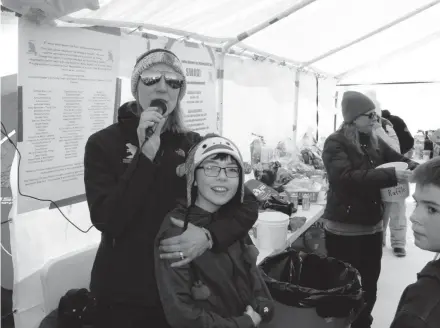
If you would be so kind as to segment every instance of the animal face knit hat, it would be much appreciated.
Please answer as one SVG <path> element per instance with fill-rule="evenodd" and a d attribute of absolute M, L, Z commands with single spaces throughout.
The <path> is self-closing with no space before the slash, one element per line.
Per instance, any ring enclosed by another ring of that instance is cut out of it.
<path fill-rule="evenodd" d="M 183 76 L 184 82 L 180 90 L 179 97 L 179 101 L 185 96 L 186 90 L 187 85 L 186 78 L 183 67 L 178 57 L 172 52 L 168 50 L 162 49 L 155 49 L 148 51 L 138 57 L 132 73 L 131 82 L 131 90 L 133 95 L 135 99 L 138 99 L 137 94 L 137 88 L 140 78 L 141 74 L 146 70 L 157 64 L 165 64 L 169 66 L 178 73 Z"/>
<path fill-rule="evenodd" d="M 192 189 L 194 185 L 195 175 L 195 171 L 201 164 L 207 158 L 220 153 L 229 155 L 236 160 L 240 168 L 241 179 L 240 194 L 240 202 L 243 202 L 244 192 L 244 166 L 241 154 L 240 152 L 234 143 L 228 139 L 214 134 L 208 134 L 202 141 L 197 144 L 190 150 L 185 163 L 180 165 L 177 169 L 178 176 L 186 175 L 187 185 L 187 206 L 190 207 L 194 200 L 192 200 Z"/>

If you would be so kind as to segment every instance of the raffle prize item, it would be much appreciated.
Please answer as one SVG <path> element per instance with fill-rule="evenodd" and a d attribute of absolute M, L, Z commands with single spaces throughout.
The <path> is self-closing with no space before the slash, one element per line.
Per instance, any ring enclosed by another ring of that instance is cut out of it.
<path fill-rule="evenodd" d="M 278 211 L 286 214 L 289 216 L 297 211 L 293 204 L 284 200 L 279 194 L 279 193 L 272 188 L 257 180 L 252 179 L 246 182 L 245 185 L 247 187 L 251 190 L 256 197 L 260 205 L 260 209 L 267 210 L 267 209 L 272 210 Z"/>
<path fill-rule="evenodd" d="M 302 200 L 302 209 L 305 211 L 309 211 L 310 209 L 310 198 L 309 194 L 304 194 Z"/>
<path fill-rule="evenodd" d="M 293 203 L 295 208 L 298 208 L 299 200 L 298 193 L 292 193 L 290 199 L 292 203 Z"/>
<path fill-rule="evenodd" d="M 251 155 L 251 165 L 253 166 L 261 162 L 261 157 L 262 143 L 260 139 L 256 139 L 251 143 L 250 147 Z"/>
<path fill-rule="evenodd" d="M 388 188 L 381 189 L 381 196 L 383 201 L 390 202 L 398 202 L 405 199 L 409 196 L 409 182 L 405 183 L 399 183 L 397 186 Z M 378 168 L 385 168 L 394 167 L 398 169 L 404 170 L 408 168 L 408 164 L 403 162 L 392 162 L 390 163 L 386 163 L 377 167 Z"/>

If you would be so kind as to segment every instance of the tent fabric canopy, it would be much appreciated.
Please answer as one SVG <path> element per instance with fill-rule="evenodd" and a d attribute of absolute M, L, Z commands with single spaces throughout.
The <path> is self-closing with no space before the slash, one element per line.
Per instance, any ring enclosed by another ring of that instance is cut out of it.
<path fill-rule="evenodd" d="M 283 58 L 292 63 L 309 66 L 314 70 L 339 79 L 343 82 L 348 79 L 353 83 L 416 81 L 434 81 L 440 75 L 435 61 L 440 50 L 440 1 L 426 0 L 354 0 L 307 0 L 224 0 L 218 1 L 188 0 L 150 0 L 147 5 L 142 0 L 100 0 L 100 9 L 94 10 L 84 9 L 68 16 L 78 19 L 88 19 L 124 22 L 155 25 L 181 31 L 184 36 L 196 39 L 205 36 L 204 41 L 211 41 L 221 46 L 230 41 L 246 36 L 245 32 L 249 31 L 267 21 L 272 19 L 276 22 L 244 39 L 233 47 L 235 53 L 248 49 L 259 50 L 269 54 L 268 58 Z M 381 63 L 380 69 L 376 69 L 376 74 L 361 74 L 357 80 L 352 77 L 377 63 Z M 295 6 L 299 9 L 286 17 L 276 21 L 284 13 Z M 384 68 L 382 58 L 392 57 L 390 69 Z M 416 66 L 416 71 L 400 74 L 410 66 Z M 340 50 L 320 60 L 321 56 L 338 49 Z M 395 57 L 401 57 L 398 65 L 393 64 Z M 350 44 L 366 36 L 364 40 Z M 401 55 L 411 52 L 409 56 Z"/>

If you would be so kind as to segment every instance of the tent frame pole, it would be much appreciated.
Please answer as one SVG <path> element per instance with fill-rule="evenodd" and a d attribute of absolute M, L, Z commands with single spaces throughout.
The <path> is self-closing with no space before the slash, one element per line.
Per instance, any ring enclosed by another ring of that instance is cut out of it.
<path fill-rule="evenodd" d="M 112 27 L 122 28 L 122 27 L 138 29 L 141 28 L 154 32 L 158 32 L 162 33 L 171 34 L 198 41 L 206 43 L 210 43 L 219 47 L 226 42 L 227 42 L 233 39 L 229 38 L 216 38 L 210 37 L 195 33 L 188 32 L 172 28 L 149 24 L 137 22 L 132 22 L 109 20 L 99 19 L 81 18 L 77 18 L 69 16 L 64 16 L 57 19 L 60 21 L 73 24 L 94 25 Z"/>
<path fill-rule="evenodd" d="M 223 48 L 224 52 L 225 52 L 233 46 L 240 42 L 244 40 L 275 23 L 279 21 L 296 12 L 314 2 L 318 0 L 305 0 L 298 4 L 293 5 L 292 7 L 286 10 L 272 18 L 265 21 L 252 28 L 249 30 L 242 33 L 238 35 L 233 39 L 229 41 L 225 44 Z"/>
<path fill-rule="evenodd" d="M 297 69 L 295 73 L 295 77 L 294 102 L 294 109 L 293 113 L 294 115 L 293 119 L 292 134 L 292 140 L 294 145 L 296 146 L 297 144 L 297 130 L 298 116 L 299 102 L 299 98 L 301 70 Z"/>
<path fill-rule="evenodd" d="M 401 53 L 406 53 L 423 45 L 436 40 L 436 39 L 440 38 L 440 29 L 422 39 L 416 41 L 387 54 L 373 61 L 370 61 L 355 67 L 336 76 L 335 78 L 339 81 L 353 74 L 366 69 L 374 65 L 387 60 Z"/>
<path fill-rule="evenodd" d="M 223 135 L 224 131 L 224 119 L 223 115 L 224 111 L 223 108 L 224 108 L 223 104 L 224 94 L 224 70 L 225 58 L 226 54 L 222 52 L 219 56 L 219 66 L 217 70 L 218 92 L 218 113 L 217 122 L 220 136 L 221 135 Z"/>
<path fill-rule="evenodd" d="M 328 57 L 348 48 L 365 40 L 384 31 L 417 15 L 423 12 L 440 3 L 440 0 L 435 0 L 422 7 L 419 8 L 381 27 L 358 38 L 348 43 L 333 49 L 323 54 L 316 57 L 309 61 L 302 63 L 301 68 L 309 66 Z"/>

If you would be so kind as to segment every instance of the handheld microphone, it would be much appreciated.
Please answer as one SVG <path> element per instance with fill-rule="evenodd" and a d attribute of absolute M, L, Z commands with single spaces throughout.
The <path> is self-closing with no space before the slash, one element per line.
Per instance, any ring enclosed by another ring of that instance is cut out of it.
<path fill-rule="evenodd" d="M 150 106 L 151 107 L 155 107 L 157 108 L 157 112 L 161 113 L 162 115 L 166 113 L 167 111 L 167 105 L 165 101 L 161 99 L 155 99 L 151 101 Z M 154 133 L 156 129 L 157 125 L 158 124 L 154 124 L 152 127 L 148 127 L 145 132 L 146 136 L 146 140 L 148 140 Z"/>

